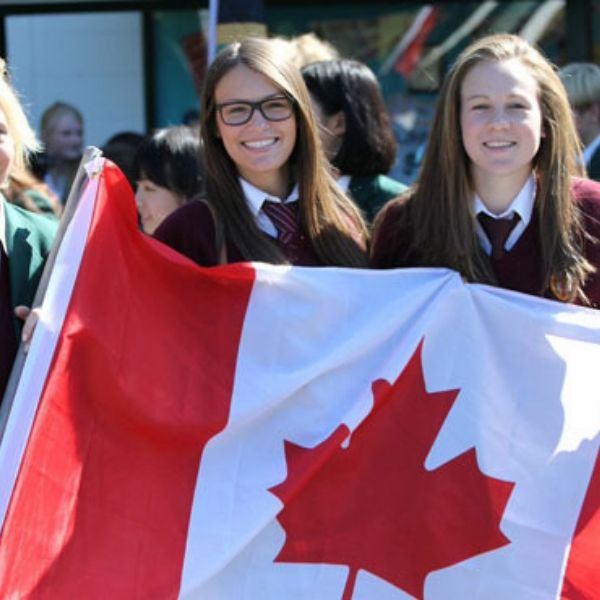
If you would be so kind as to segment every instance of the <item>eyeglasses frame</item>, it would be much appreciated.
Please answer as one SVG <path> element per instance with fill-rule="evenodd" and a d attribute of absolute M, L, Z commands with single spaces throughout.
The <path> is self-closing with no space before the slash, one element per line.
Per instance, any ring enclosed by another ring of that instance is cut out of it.
<path fill-rule="evenodd" d="M 295 101 L 286 93 L 268 97 L 258 101 L 234 100 L 215 104 L 215 110 L 219 115 L 223 124 L 233 127 L 241 126 L 247 124 L 252 118 L 257 109 L 265 120 L 273 122 L 281 122 L 290 118 L 294 114 L 295 106 Z M 264 113 L 262 105 L 267 102 L 280 99 L 286 99 L 290 104 L 291 111 L 289 115 L 283 118 L 277 119 L 270 118 Z M 248 117 L 245 121 L 235 124 L 227 123 L 223 117 L 222 110 L 224 107 L 240 104 L 250 106 L 251 109 Z"/>

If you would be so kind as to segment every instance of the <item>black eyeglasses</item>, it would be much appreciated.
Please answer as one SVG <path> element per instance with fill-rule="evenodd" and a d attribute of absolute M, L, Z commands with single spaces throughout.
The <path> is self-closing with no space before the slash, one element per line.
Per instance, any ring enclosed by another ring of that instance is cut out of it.
<path fill-rule="evenodd" d="M 288 97 L 283 95 L 281 96 L 271 97 L 257 102 L 243 101 L 234 101 L 221 103 L 216 105 L 216 109 L 219 113 L 224 124 L 232 126 L 240 126 L 245 124 L 250 121 L 257 108 L 266 120 L 273 121 L 284 121 L 292 116 L 294 107 L 292 100 Z"/>

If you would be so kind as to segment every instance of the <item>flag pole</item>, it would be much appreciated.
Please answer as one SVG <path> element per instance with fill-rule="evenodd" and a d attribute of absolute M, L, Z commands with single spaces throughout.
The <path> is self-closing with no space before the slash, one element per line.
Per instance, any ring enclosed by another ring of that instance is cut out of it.
<path fill-rule="evenodd" d="M 45 264 L 43 272 L 32 303 L 32 307 L 39 307 L 43 301 L 51 274 L 62 239 L 79 203 L 83 191 L 88 181 L 88 175 L 85 167 L 91 161 L 101 156 L 101 151 L 97 148 L 90 145 L 84 152 L 69 193 L 54 242 Z M 6 427 L 26 357 L 23 344 L 20 342 L 0 408 L 0 446 L 2 443 Z"/>
<path fill-rule="evenodd" d="M 207 67 L 209 67 L 215 58 L 218 44 L 217 35 L 219 4 L 219 0 L 209 0 L 208 37 Z"/>

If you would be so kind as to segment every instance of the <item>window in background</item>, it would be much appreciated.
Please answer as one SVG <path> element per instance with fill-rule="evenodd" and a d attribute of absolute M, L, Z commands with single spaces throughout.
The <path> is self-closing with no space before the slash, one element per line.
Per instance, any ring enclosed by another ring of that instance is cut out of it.
<path fill-rule="evenodd" d="M 32 123 L 39 130 L 40 116 L 46 108 L 58 99 L 76 106 L 82 113 L 85 123 L 85 144 L 100 146 L 115 133 L 123 130 L 143 132 L 145 128 L 142 22 L 139 12 L 98 13 L 9 16 L 6 20 L 7 56 L 15 84 L 29 110 Z"/>

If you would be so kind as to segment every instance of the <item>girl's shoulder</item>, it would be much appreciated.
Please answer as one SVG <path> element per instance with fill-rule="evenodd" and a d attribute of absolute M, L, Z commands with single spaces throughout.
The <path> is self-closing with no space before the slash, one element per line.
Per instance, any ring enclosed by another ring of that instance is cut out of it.
<path fill-rule="evenodd" d="M 205 200 L 195 199 L 184 204 L 168 216 L 154 233 L 153 237 L 203 266 L 212 266 L 219 263 L 216 248 L 216 232 L 215 219 L 211 208 Z"/>
<path fill-rule="evenodd" d="M 578 203 L 588 205 L 593 208 L 600 203 L 600 182 L 591 179 L 574 177 L 571 181 L 571 187 L 574 198 Z"/>
<path fill-rule="evenodd" d="M 371 250 L 371 267 L 376 268 L 391 268 L 404 265 L 412 237 L 408 212 L 410 196 L 406 193 L 387 202 L 379 212 L 374 220 Z"/>
<path fill-rule="evenodd" d="M 410 197 L 405 188 L 401 194 L 390 200 L 383 206 L 377 214 L 374 221 L 374 230 L 381 227 L 386 228 L 395 224 L 407 214 Z"/>
<path fill-rule="evenodd" d="M 592 236 L 595 240 L 600 240 L 600 183 L 593 180 L 582 178 L 573 178 L 571 183 L 574 200 L 578 208 L 583 219 L 583 227 L 587 234 Z"/>

